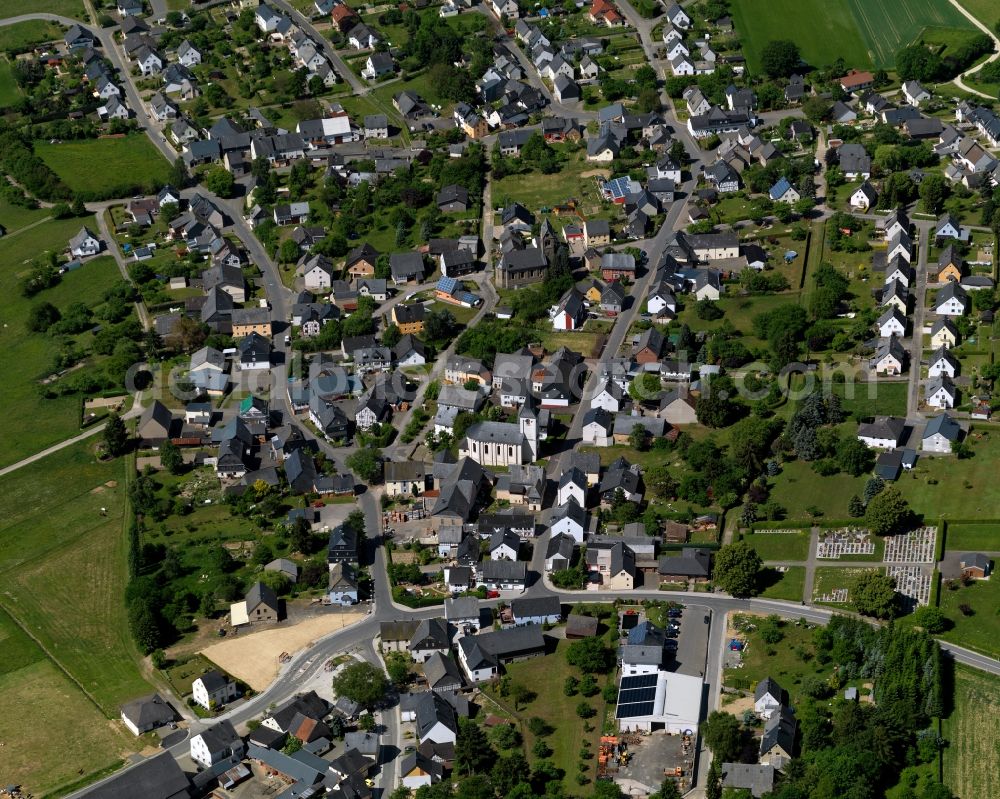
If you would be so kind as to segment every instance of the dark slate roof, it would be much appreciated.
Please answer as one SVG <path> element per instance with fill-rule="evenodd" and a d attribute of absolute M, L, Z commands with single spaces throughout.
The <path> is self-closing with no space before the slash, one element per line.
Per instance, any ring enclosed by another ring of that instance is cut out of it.
<path fill-rule="evenodd" d="M 81 799 L 128 799 L 132 797 L 141 797 L 145 799 L 185 799 L 191 796 L 190 780 L 181 769 L 173 755 L 168 752 L 163 752 L 123 771 L 81 795 Z"/>
<path fill-rule="evenodd" d="M 756 702 L 766 695 L 769 694 L 784 706 L 788 701 L 788 694 L 776 681 L 768 677 L 759 682 L 755 688 L 754 697 Z"/>
<path fill-rule="evenodd" d="M 161 726 L 174 720 L 176 715 L 172 707 L 158 694 L 155 693 L 129 702 L 123 705 L 121 709 L 122 714 L 140 729 Z"/>
<path fill-rule="evenodd" d="M 511 606 L 515 620 L 545 616 L 561 616 L 561 605 L 557 596 L 546 596 L 544 597 L 527 597 L 512 599 Z"/>

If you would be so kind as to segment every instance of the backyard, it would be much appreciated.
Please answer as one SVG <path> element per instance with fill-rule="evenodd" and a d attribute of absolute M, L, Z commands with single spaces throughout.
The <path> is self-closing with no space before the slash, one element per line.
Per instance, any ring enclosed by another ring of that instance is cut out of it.
<path fill-rule="evenodd" d="M 554 653 L 546 656 L 509 664 L 506 669 L 511 681 L 537 692 L 535 698 L 513 714 L 520 721 L 526 748 L 530 753 L 536 739 L 527 727 L 527 719 L 536 716 L 542 718 L 554 731 L 544 739 L 553 752 L 551 759 L 555 766 L 565 771 L 564 785 L 567 791 L 577 792 L 579 788 L 574 777 L 583 740 L 589 740 L 592 745 L 598 742 L 605 703 L 599 693 L 588 700 L 579 695 L 567 698 L 562 689 L 567 677 L 581 677 L 580 671 L 568 664 L 565 656 L 570 643 L 560 640 Z M 584 700 L 598 712 L 588 723 L 595 728 L 588 733 L 584 729 L 586 722 L 577 715 L 576 708 Z M 597 675 L 597 685 L 603 687 L 609 679 L 605 676 Z M 497 699 L 507 707 L 512 707 L 510 699 Z M 593 779 L 594 773 L 591 768 L 586 774 Z M 491 689 L 488 695 L 497 697 Z"/>
<path fill-rule="evenodd" d="M 98 199 L 127 196 L 139 192 L 152 194 L 170 180 L 170 165 L 155 148 L 144 134 L 137 133 L 125 136 L 65 141 L 55 144 L 47 142 L 35 142 L 34 151 L 62 180 L 73 192 L 84 197 Z"/>

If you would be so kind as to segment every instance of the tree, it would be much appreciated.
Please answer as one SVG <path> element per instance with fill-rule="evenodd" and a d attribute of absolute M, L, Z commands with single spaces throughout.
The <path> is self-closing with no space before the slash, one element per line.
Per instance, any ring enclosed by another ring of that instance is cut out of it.
<path fill-rule="evenodd" d="M 223 198 L 228 198 L 232 196 L 235 183 L 233 176 L 228 170 L 221 166 L 216 166 L 211 169 L 205 174 L 203 179 L 206 187 L 209 191 Z"/>
<path fill-rule="evenodd" d="M 848 504 L 848 513 L 852 518 L 859 518 L 865 515 L 865 507 L 863 502 L 858 495 L 852 495 Z"/>
<path fill-rule="evenodd" d="M 629 443 L 631 447 L 641 452 L 645 451 L 649 448 L 650 440 L 650 435 L 646 428 L 641 424 L 637 424 L 633 426 L 629 436 Z"/>
<path fill-rule="evenodd" d="M 386 660 L 386 668 L 390 679 L 394 686 L 401 688 L 405 686 L 409 681 L 410 675 L 409 662 L 407 657 L 401 653 L 391 653 Z"/>
<path fill-rule="evenodd" d="M 291 239 L 285 239 L 279 248 L 278 254 L 280 262 L 287 263 L 294 263 L 299 259 L 301 252 L 297 243 Z"/>
<path fill-rule="evenodd" d="M 841 442 L 836 455 L 837 462 L 842 470 L 856 477 L 869 472 L 874 464 L 874 455 L 869 447 L 856 438 L 848 438 Z"/>
<path fill-rule="evenodd" d="M 462 717 L 458 721 L 458 728 L 455 746 L 455 756 L 454 767 L 456 772 L 467 776 L 474 774 L 487 772 L 492 765 L 495 755 L 481 727 L 471 719 Z"/>
<path fill-rule="evenodd" d="M 769 77 L 773 78 L 790 76 L 800 68 L 801 59 L 798 47 L 794 42 L 786 40 L 773 40 L 765 44 L 760 55 L 762 68 Z"/>
<path fill-rule="evenodd" d="M 759 590 L 759 578 L 763 567 L 760 555 L 744 540 L 722 546 L 716 554 L 713 575 L 714 581 L 728 593 L 735 597 L 743 598 L 755 595 Z"/>
<path fill-rule="evenodd" d="M 915 624 L 925 629 L 928 633 L 937 634 L 945 631 L 949 626 L 949 620 L 939 608 L 930 606 L 924 606 L 917 609 L 913 614 L 913 620 Z"/>
<path fill-rule="evenodd" d="M 116 457 L 121 455 L 126 451 L 128 444 L 128 432 L 124 420 L 117 414 L 111 414 L 105 427 L 103 434 L 104 445 L 107 451 L 111 456 Z"/>
<path fill-rule="evenodd" d="M 333 689 L 338 696 L 343 696 L 358 703 L 370 711 L 374 707 L 383 700 L 388 689 L 388 682 L 384 673 L 381 669 L 369 663 L 363 662 L 357 662 L 346 666 L 333 680 Z"/>
<path fill-rule="evenodd" d="M 576 714 L 582 719 L 588 719 L 593 717 L 596 713 L 595 709 L 588 703 L 582 700 L 576 707 Z"/>
<path fill-rule="evenodd" d="M 666 779 L 661 785 L 660 789 L 649 798 L 652 799 L 681 799 L 681 794 L 679 789 L 675 780 L 670 779 Z"/>
<path fill-rule="evenodd" d="M 677 482 L 671 475 L 666 465 L 662 464 L 655 464 L 647 469 L 644 475 L 644 481 L 647 487 L 654 496 L 660 499 L 672 499 L 676 494 L 677 486 Z"/>
<path fill-rule="evenodd" d="M 946 185 L 943 176 L 937 173 L 927 173 L 920 184 L 919 193 L 924 212 L 937 217 L 943 209 L 946 190 Z"/>
<path fill-rule="evenodd" d="M 381 451 L 368 447 L 363 447 L 350 455 L 345 461 L 346 466 L 365 482 L 370 484 L 376 481 L 381 473 Z"/>
<path fill-rule="evenodd" d="M 159 450 L 160 454 L 161 465 L 172 475 L 180 474 L 184 466 L 183 457 L 178 447 L 168 438 L 161 445 Z"/>
<path fill-rule="evenodd" d="M 613 665 L 613 651 L 605 645 L 600 638 L 594 637 L 579 640 L 573 643 L 568 647 L 566 655 L 568 663 L 586 673 L 607 673 Z"/>
<path fill-rule="evenodd" d="M 722 799 L 723 792 L 722 791 L 721 770 L 720 761 L 717 757 L 712 759 L 706 779 L 705 793 L 706 799 Z"/>
<path fill-rule="evenodd" d="M 864 615 L 882 619 L 887 619 L 895 616 L 898 608 L 898 595 L 895 590 L 895 580 L 887 575 L 877 571 L 862 571 L 854 580 L 849 589 L 849 596 L 852 604 L 856 611 Z"/>
<path fill-rule="evenodd" d="M 739 720 L 731 714 L 721 711 L 713 711 L 703 723 L 700 730 L 703 739 L 717 761 L 730 762 L 738 759 L 741 748 L 741 733 Z"/>
<path fill-rule="evenodd" d="M 28 331 L 34 333 L 40 333 L 45 332 L 53 325 L 60 320 L 61 315 L 58 309 L 50 302 L 44 301 L 32 307 L 29 312 L 26 324 Z"/>
<path fill-rule="evenodd" d="M 870 530 L 877 535 L 887 535 L 900 532 L 911 519 L 912 513 L 907 502 L 896 486 L 890 486 L 870 500 L 867 506 L 865 518 L 866 523 Z"/>

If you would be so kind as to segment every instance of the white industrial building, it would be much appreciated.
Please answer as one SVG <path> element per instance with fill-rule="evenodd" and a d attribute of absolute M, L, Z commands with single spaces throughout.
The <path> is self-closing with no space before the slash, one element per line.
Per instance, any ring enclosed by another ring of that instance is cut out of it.
<path fill-rule="evenodd" d="M 703 693 L 703 683 L 701 678 L 669 672 L 659 671 L 654 674 L 645 674 L 622 678 L 616 708 L 616 717 L 621 732 L 639 731 L 644 732 L 663 730 L 671 734 L 693 734 L 697 732 Z"/>

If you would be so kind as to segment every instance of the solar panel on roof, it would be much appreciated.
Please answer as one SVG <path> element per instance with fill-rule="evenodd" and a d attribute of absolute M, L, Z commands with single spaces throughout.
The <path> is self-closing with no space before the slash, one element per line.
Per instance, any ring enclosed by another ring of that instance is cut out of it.
<path fill-rule="evenodd" d="M 619 696 L 619 704 L 627 703 L 651 701 L 654 699 L 656 692 L 655 686 L 648 688 L 641 688 L 622 691 Z"/>
<path fill-rule="evenodd" d="M 638 703 L 619 704 L 616 713 L 616 718 L 631 718 L 652 715 L 654 708 L 654 702 L 636 702 Z"/>
<path fill-rule="evenodd" d="M 621 681 L 621 690 L 627 690 L 637 688 L 643 688 L 652 687 L 657 684 L 658 674 L 644 674 L 635 676 L 623 677 Z"/>

